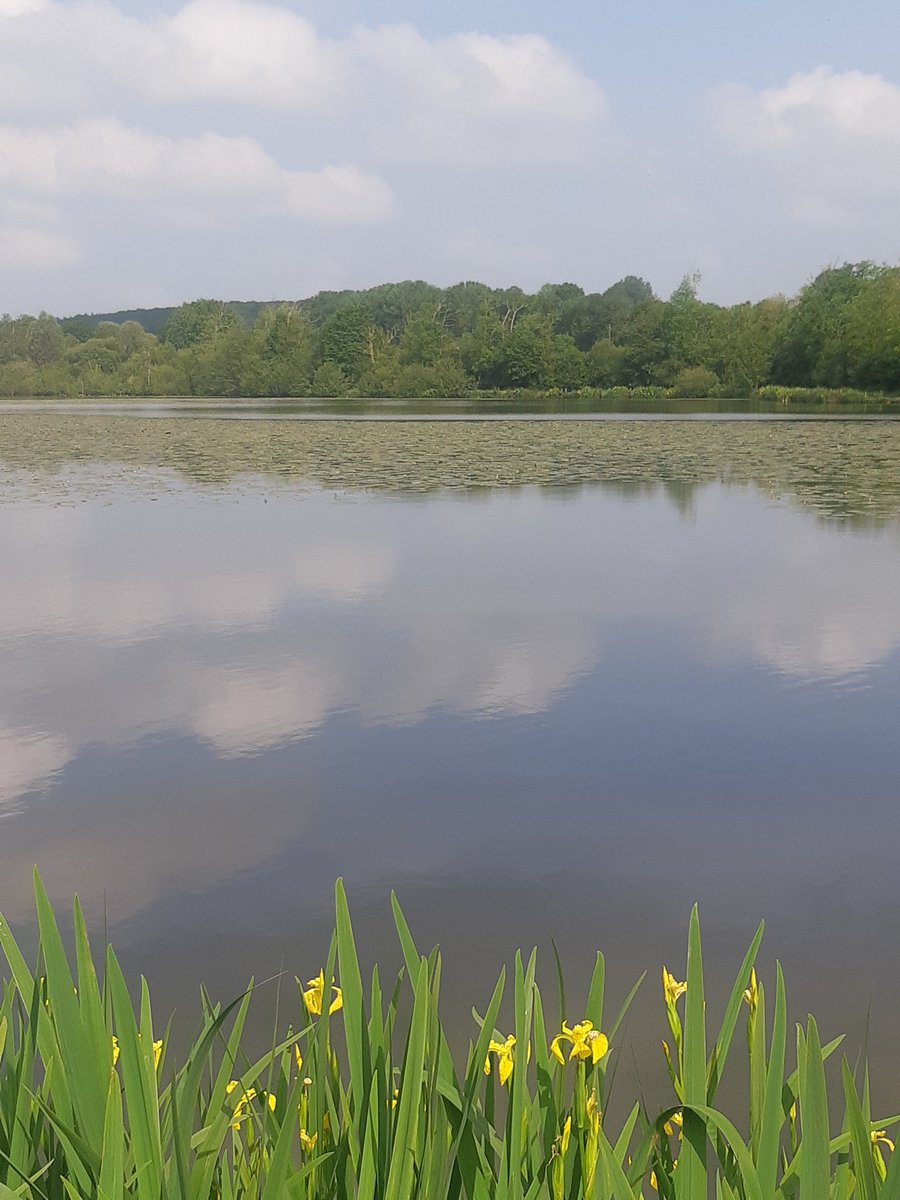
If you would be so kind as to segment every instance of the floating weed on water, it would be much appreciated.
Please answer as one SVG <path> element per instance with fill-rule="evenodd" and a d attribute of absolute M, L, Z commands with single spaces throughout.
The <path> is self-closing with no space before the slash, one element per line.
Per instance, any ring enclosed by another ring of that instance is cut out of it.
<path fill-rule="evenodd" d="M 788 1065 L 787 1008 L 783 975 L 777 967 L 771 1023 L 767 1020 L 766 987 L 754 969 L 761 928 L 744 956 L 714 1038 L 707 1026 L 699 919 L 691 914 L 685 981 L 663 970 L 663 1006 L 676 1052 L 666 1051 L 674 1094 L 655 1111 L 637 1102 L 621 1125 L 613 1128 L 606 1108 L 617 1035 L 637 985 L 604 1033 L 605 962 L 598 953 L 582 1020 L 548 1038 L 534 954 L 513 964 L 513 1033 L 495 1027 L 507 987 L 502 970 L 464 1062 L 454 1062 L 439 1016 L 441 957 L 420 955 L 396 898 L 393 909 L 405 966 L 387 996 L 376 968 L 364 987 L 343 885 L 336 885 L 336 930 L 325 966 L 299 990 L 301 1025 L 254 1061 L 248 1056 L 244 1031 L 253 988 L 223 1009 L 203 994 L 201 1028 L 182 1061 L 173 1061 L 168 1034 L 155 1038 L 149 991 L 143 980 L 135 1003 L 111 948 L 98 974 L 78 903 L 74 908 L 75 975 L 39 877 L 34 878 L 40 942 L 37 968 L 32 972 L 5 922 L 0 919 L 0 944 L 10 979 L 0 994 L 0 1200 L 476 1200 L 708 1200 L 900 1200 L 900 1159 L 893 1148 L 900 1115 L 873 1121 L 866 1070 L 841 1061 L 841 1113 L 826 1085 L 826 1066 L 841 1039 L 822 1045 L 814 1019 L 796 1029 L 796 1066 Z M 729 1117 L 714 1103 L 742 1010 L 745 1016 L 749 1087 L 746 1109 Z"/>

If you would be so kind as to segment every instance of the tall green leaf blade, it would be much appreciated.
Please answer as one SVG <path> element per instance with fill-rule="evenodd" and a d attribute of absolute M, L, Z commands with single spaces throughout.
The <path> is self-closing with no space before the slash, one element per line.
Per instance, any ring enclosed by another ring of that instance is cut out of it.
<path fill-rule="evenodd" d="M 816 1021 L 809 1017 L 804 1049 L 800 1055 L 802 1063 L 800 1081 L 800 1113 L 802 1132 L 800 1151 L 800 1175 L 799 1200 L 821 1200 L 830 1193 L 830 1146 L 827 1099 L 823 1056 Z"/>
<path fill-rule="evenodd" d="M 362 978 L 343 881 L 338 879 L 335 887 L 337 944 L 341 986 L 343 995 L 343 1017 L 352 1092 L 358 1105 L 357 1117 L 360 1135 L 364 1132 L 364 1117 L 369 1088 L 368 1042 L 366 1036 L 366 1020 L 364 1011 Z M 328 980 L 326 980 L 326 992 L 323 1001 L 323 1013 L 328 1003 Z"/>
<path fill-rule="evenodd" d="M 771 1048 L 767 1071 L 757 1155 L 757 1168 L 764 1196 L 769 1197 L 774 1194 L 781 1147 L 781 1135 L 785 1120 L 782 1096 L 786 1049 L 786 1002 L 784 978 L 780 963 L 776 963 L 776 989 Z"/>
<path fill-rule="evenodd" d="M 125 1152 L 125 1142 L 123 1114 L 119 1079 L 111 1068 L 105 1116 L 101 1161 L 98 1185 L 98 1200 L 123 1200 L 124 1192 Z"/>
<path fill-rule="evenodd" d="M 707 1183 L 706 1162 L 706 1126 L 698 1111 L 706 1104 L 707 1088 L 707 1072 L 704 985 L 698 909 L 695 904 L 690 917 L 687 963 L 687 990 L 685 1003 L 684 1054 L 684 1102 L 683 1145 L 675 1178 L 677 1200 L 697 1200 L 706 1196 Z"/>
<path fill-rule="evenodd" d="M 139 1200 L 159 1200 L 162 1177 L 162 1167 L 158 1128 L 158 1106 L 154 1103 L 152 1112 L 147 1093 L 143 1060 L 143 1050 L 132 1005 L 121 969 L 110 947 L 107 952 L 107 975 L 120 1050 L 119 1062 L 124 1084 L 128 1124 L 134 1158 Z"/>
<path fill-rule="evenodd" d="M 422 1103 L 422 1087 L 428 1013 L 428 961 L 422 958 L 417 975 L 414 1004 L 406 1053 L 402 1072 L 393 1147 L 384 1200 L 409 1200 L 416 1162 L 415 1154 Z"/>
<path fill-rule="evenodd" d="M 96 1054 L 84 1026 L 75 986 L 54 913 L 39 875 L 34 871 L 34 891 L 41 942 L 47 973 L 47 990 L 53 1025 L 56 1030 L 60 1057 L 65 1065 L 67 1075 L 73 1083 L 71 1098 L 82 1134 L 99 1150 L 102 1140 L 107 1088 L 107 1069 L 111 1061 L 107 1054 Z"/>
<path fill-rule="evenodd" d="M 741 964 L 730 993 L 725 1013 L 709 1065 L 707 1096 L 707 1104 L 712 1105 L 730 1048 L 742 1000 L 743 993 L 750 981 L 751 970 L 756 959 L 764 930 L 764 923 L 760 923 Z M 688 994 L 687 1007 L 691 1002 Z"/>
<path fill-rule="evenodd" d="M 877 1194 L 870 1130 L 845 1057 L 842 1062 L 842 1082 L 853 1155 L 853 1167 L 858 1189 L 858 1200 L 876 1200 Z"/>

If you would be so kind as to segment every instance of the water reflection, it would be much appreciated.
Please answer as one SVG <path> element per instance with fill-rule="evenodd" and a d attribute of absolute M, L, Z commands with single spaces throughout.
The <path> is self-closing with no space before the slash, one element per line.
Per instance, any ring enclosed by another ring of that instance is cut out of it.
<path fill-rule="evenodd" d="M 900 973 L 876 948 L 900 932 L 895 717 L 900 699 L 900 558 L 897 515 L 900 425 L 772 427 L 667 426 L 665 435 L 617 426 L 541 427 L 530 442 L 512 428 L 383 428 L 226 426 L 206 421 L 155 422 L 15 417 L 2 450 L 0 641 L 0 871 L 3 911 L 16 921 L 27 918 L 30 868 L 37 861 L 57 898 L 81 891 L 96 922 L 106 899 L 116 941 L 159 983 L 161 1008 L 192 995 L 201 976 L 221 993 L 319 950 L 333 877 L 348 876 L 367 954 L 384 952 L 387 887 L 398 884 L 423 936 L 442 940 L 450 953 L 449 1002 L 471 1003 L 512 946 L 555 935 L 570 960 L 589 958 L 572 910 L 603 944 L 621 978 L 676 953 L 691 900 L 705 906 L 712 950 L 748 937 L 760 915 L 773 922 L 769 953 L 781 952 L 799 980 L 798 999 L 843 1028 L 865 1010 L 870 984 L 895 991 Z M 846 969 L 825 998 L 814 995 L 820 954 L 839 954 Z M 569 469 L 580 488 L 548 487 Z"/>

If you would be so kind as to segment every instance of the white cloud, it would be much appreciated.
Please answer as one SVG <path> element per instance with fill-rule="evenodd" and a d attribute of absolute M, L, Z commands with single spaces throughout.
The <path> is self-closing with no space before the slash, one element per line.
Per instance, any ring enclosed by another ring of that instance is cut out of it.
<path fill-rule="evenodd" d="M 155 35 L 157 53 L 162 55 L 164 70 L 143 73 L 134 83 L 152 99 L 177 102 L 194 101 L 231 102 L 297 110 L 327 107 L 340 85 L 344 66 L 335 48 L 320 37 L 312 23 L 287 8 L 245 0 L 192 0 L 170 17 L 159 18 L 147 32 L 148 40 Z M 149 64 L 155 56 L 148 54 L 145 61 Z"/>
<path fill-rule="evenodd" d="M 493 37 L 477 34 L 462 34 L 431 42 L 408 25 L 356 30 L 346 52 L 357 65 L 358 94 L 374 93 L 378 118 L 371 131 L 381 156 L 391 159 L 489 165 L 497 163 L 564 161 L 585 154 L 585 137 L 591 137 L 605 106 L 599 85 L 581 73 L 565 56 L 544 38 L 532 35 Z"/>
<path fill-rule="evenodd" d="M 822 65 L 812 71 L 791 76 L 783 86 L 756 92 L 744 87 L 721 88 L 715 95 L 720 132 L 744 155 L 768 168 L 788 189 L 795 215 L 814 225 L 838 224 L 852 216 L 852 208 L 862 202 L 900 196 L 900 87 L 878 75 L 856 71 L 836 72 Z"/>
<path fill-rule="evenodd" d="M 77 242 L 67 235 L 23 226 L 15 225 L 0 228 L 0 272 L 24 271 L 45 272 L 54 271 L 76 264 L 80 258 L 80 250 Z"/>
<path fill-rule="evenodd" d="M 78 0 L 71 4 L 53 3 L 14 24 L 0 45 L 0 104 L 5 112 L 62 112 L 96 116 L 119 110 L 122 104 L 239 106 L 296 114 L 329 113 L 340 119 L 334 134 L 349 146 L 387 161 L 477 163 L 582 161 L 605 105 L 601 89 L 544 37 L 525 34 L 498 36 L 469 33 L 429 40 L 409 24 L 356 29 L 345 39 L 325 39 L 309 20 L 280 5 L 254 0 L 190 0 L 173 14 L 136 19 L 103 0 Z M 0 0 L 21 5 L 28 0 Z"/>
<path fill-rule="evenodd" d="M 45 0 L 0 0 L 0 20 L 7 18 L 14 18 L 40 10 L 44 6 Z"/>
<path fill-rule="evenodd" d="M 406 165 L 491 169 L 495 189 L 509 186 L 503 170 L 519 166 L 597 165 L 606 103 L 599 86 L 547 38 L 533 34 L 428 36 L 410 24 L 356 26 L 341 37 L 328 37 L 314 20 L 275 0 L 175 0 L 166 12 L 160 4 L 126 7 L 125 0 L 0 0 L 0 225 L 31 232 L 4 237 L 1 270 L 31 273 L 69 266 L 82 252 L 93 270 L 48 294 L 45 280 L 19 281 L 19 307 L 99 307 L 84 279 L 121 293 L 121 277 L 143 279 L 136 303 L 147 304 L 146 291 L 178 301 L 186 294 L 260 287 L 259 272 L 280 295 L 295 287 L 300 263 L 306 285 L 345 286 L 353 263 L 364 270 L 361 259 L 326 230 L 386 223 L 399 209 L 386 170 L 420 193 L 400 234 L 415 239 L 449 207 L 462 228 L 483 223 L 468 207 L 484 202 L 468 185 L 463 204 L 449 171 L 435 188 L 423 169 L 414 176 L 396 170 Z M 447 223 L 430 233 L 411 270 L 426 272 L 430 261 L 453 272 L 552 275 L 553 259 L 519 228 L 500 251 L 487 231 L 488 257 L 475 245 L 441 259 Z M 219 234 L 240 229 L 225 255 L 219 252 Z M 145 237 L 128 239 L 124 229 L 138 221 Z M 32 215 L 8 213 L 9 203 L 30 208 Z M 385 250 L 367 243 L 366 252 L 375 260 Z M 314 240 L 302 226 L 327 227 Z M 166 243 L 165 256 L 149 249 Z M 116 214 L 126 204 L 128 220 Z"/>
<path fill-rule="evenodd" d="M 388 219 L 393 213 L 395 204 L 392 190 L 380 177 L 365 172 L 350 163 L 340 166 L 328 166 L 316 172 L 293 171 L 286 174 L 284 195 L 279 205 L 289 215 L 312 222 L 337 225 L 348 224 L 374 224 Z"/>
<path fill-rule="evenodd" d="M 198 197 L 249 202 L 258 211 L 338 224 L 365 223 L 387 219 L 392 210 L 393 196 L 385 181 L 351 166 L 327 167 L 320 171 L 296 171 L 283 168 L 251 137 L 227 137 L 211 132 L 192 138 L 172 138 L 132 127 L 106 117 L 52 130 L 0 127 L 0 181 L 31 196 L 110 196 L 177 209 L 179 200 L 192 200 Z"/>

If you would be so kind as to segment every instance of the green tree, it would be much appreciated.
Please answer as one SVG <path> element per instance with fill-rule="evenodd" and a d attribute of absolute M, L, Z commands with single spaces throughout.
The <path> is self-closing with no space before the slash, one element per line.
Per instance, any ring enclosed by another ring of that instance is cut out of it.
<path fill-rule="evenodd" d="M 846 372 L 849 383 L 864 389 L 873 388 L 900 394 L 900 268 L 890 268 L 869 280 L 847 304 L 843 329 Z"/>
<path fill-rule="evenodd" d="M 27 328 L 27 357 L 39 368 L 57 361 L 63 357 L 66 345 L 65 336 L 58 322 L 48 314 L 43 312 L 36 318 L 30 318 Z"/>
<path fill-rule="evenodd" d="M 845 382 L 849 371 L 844 337 L 849 314 L 848 305 L 871 282 L 886 270 L 869 262 L 827 268 L 803 289 L 778 339 L 773 356 L 772 377 L 775 382 L 794 386 L 839 385 Z"/>
<path fill-rule="evenodd" d="M 314 337 L 302 309 L 295 305 L 283 305 L 263 310 L 246 339 L 240 375 L 242 393 L 251 396 L 305 396 L 310 391 L 314 350 Z"/>
<path fill-rule="evenodd" d="M 445 307 L 447 330 L 453 336 L 460 337 L 467 333 L 473 333 L 486 306 L 490 305 L 493 293 L 485 284 L 473 281 L 466 281 L 454 285 L 444 290 L 442 299 Z"/>
<path fill-rule="evenodd" d="M 341 307 L 328 318 L 322 330 L 320 342 L 320 356 L 323 361 L 338 366 L 347 378 L 353 380 L 359 378 L 368 357 L 371 362 L 374 355 L 370 316 L 361 304 Z"/>
<path fill-rule="evenodd" d="M 400 360 L 405 364 L 417 364 L 432 365 L 451 354 L 455 347 L 446 325 L 447 317 L 443 302 L 436 304 L 430 304 L 420 309 L 408 318 L 399 341 Z"/>
<path fill-rule="evenodd" d="M 620 374 L 621 382 L 628 386 L 669 385 L 682 364 L 672 358 L 669 340 L 670 324 L 668 320 L 666 303 L 654 298 L 636 306 L 630 313 L 623 327 L 620 337 L 623 350 Z"/>
<path fill-rule="evenodd" d="M 490 388 L 502 386 L 502 369 L 501 358 L 504 340 L 504 330 L 500 318 L 491 302 L 485 298 L 482 302 L 471 330 L 465 332 L 460 340 L 460 353 L 463 366 L 479 388 Z"/>
<path fill-rule="evenodd" d="M 768 381 L 777 342 L 789 313 L 787 301 L 782 297 L 774 297 L 755 304 L 739 304 L 724 312 L 721 343 L 716 357 L 726 389 L 730 395 L 744 396 L 756 391 Z"/>
<path fill-rule="evenodd" d="M 340 366 L 333 362 L 327 361 L 319 365 L 314 372 L 312 383 L 312 395 L 325 398 L 345 396 L 349 389 L 349 381 Z"/>
<path fill-rule="evenodd" d="M 565 391 L 576 391 L 587 382 L 587 367 L 584 354 L 579 350 L 570 335 L 558 335 L 553 340 L 551 376 L 551 385 Z"/>
<path fill-rule="evenodd" d="M 239 322 L 236 315 L 226 302 L 207 299 L 201 299 L 183 304 L 174 310 L 166 321 L 161 334 L 162 339 L 178 350 L 211 341 L 238 328 Z"/>
<path fill-rule="evenodd" d="M 609 341 L 617 341 L 636 307 L 654 299 L 652 289 L 646 281 L 634 276 L 627 276 L 601 293 L 591 293 L 579 298 L 572 298 L 566 306 L 560 319 L 558 331 L 570 335 L 580 349 L 587 351 L 599 339 L 604 338 Z"/>
<path fill-rule="evenodd" d="M 683 367 L 676 375 L 671 386 L 672 395 L 676 397 L 689 398 L 706 398 L 718 394 L 721 385 L 721 381 L 715 372 L 707 367 L 699 366 Z"/>
<path fill-rule="evenodd" d="M 624 362 L 628 353 L 625 347 L 619 346 L 605 337 L 595 341 L 585 356 L 585 364 L 586 382 L 592 386 L 602 388 L 618 385 L 623 382 Z"/>
<path fill-rule="evenodd" d="M 499 359 L 501 386 L 516 388 L 544 388 L 550 385 L 554 366 L 554 338 L 551 318 L 526 312 L 503 336 Z"/>

